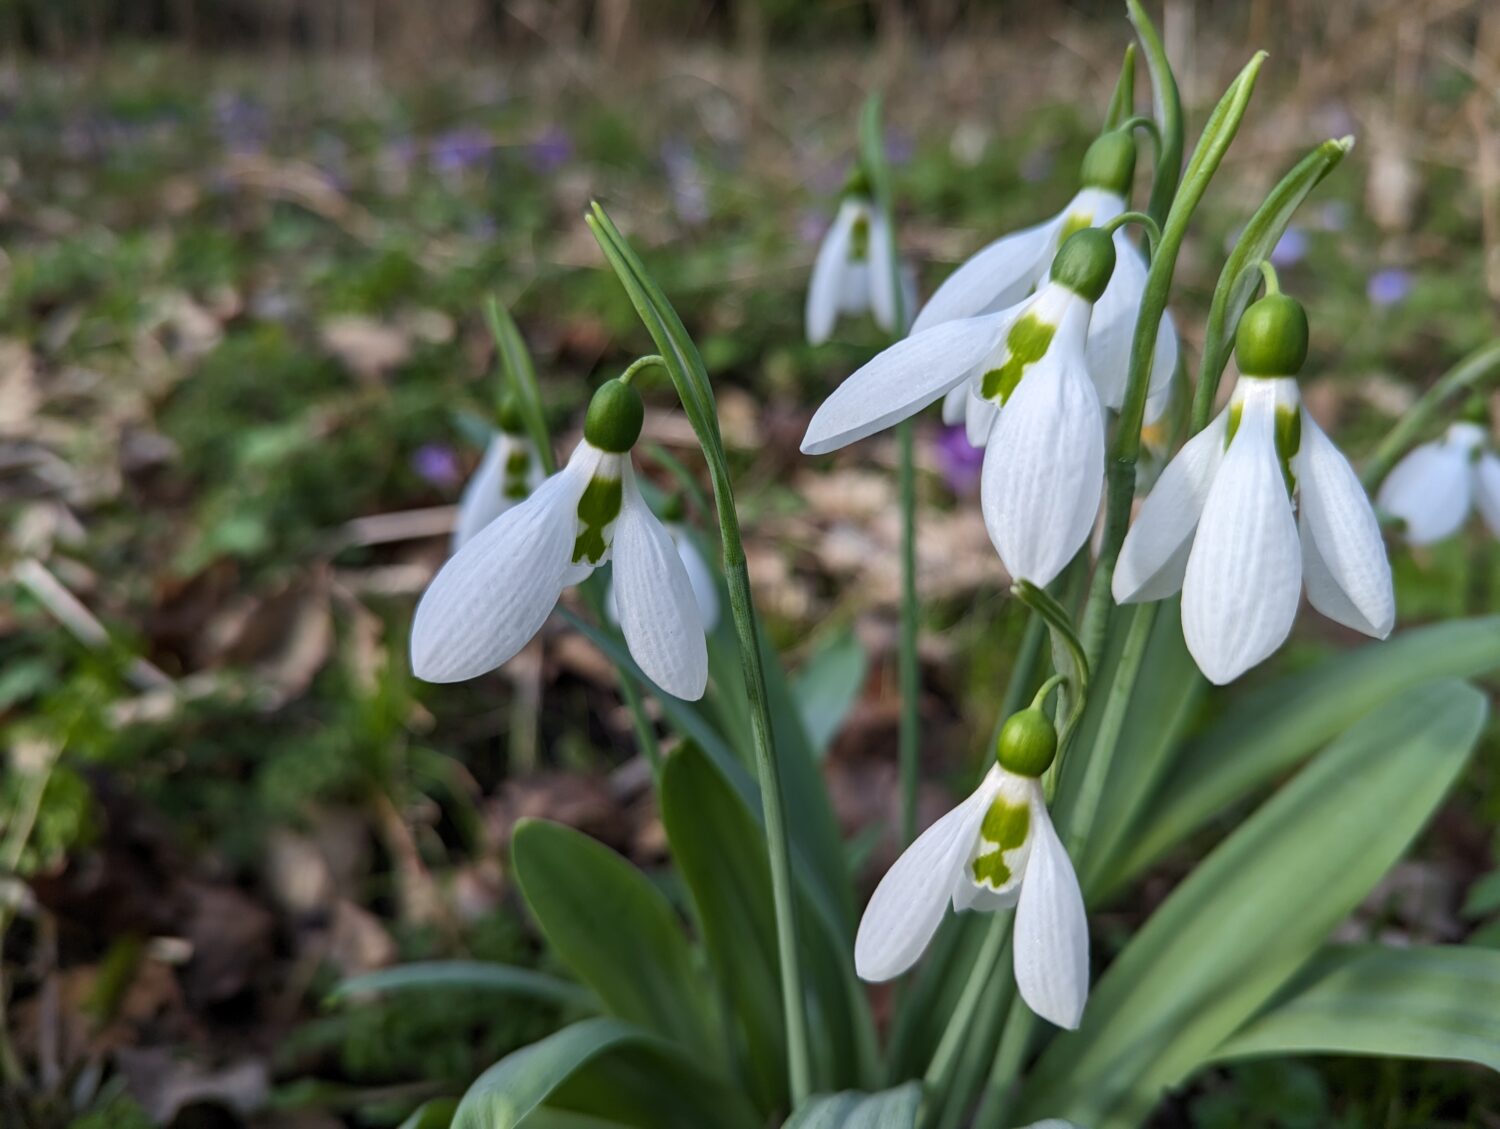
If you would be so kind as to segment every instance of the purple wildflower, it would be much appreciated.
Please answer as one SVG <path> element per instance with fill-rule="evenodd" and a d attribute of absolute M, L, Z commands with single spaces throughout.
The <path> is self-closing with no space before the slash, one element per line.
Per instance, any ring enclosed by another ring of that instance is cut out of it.
<path fill-rule="evenodd" d="M 1292 267 L 1301 262 L 1305 257 L 1308 247 L 1308 237 L 1302 229 L 1294 226 L 1285 231 L 1271 253 L 1270 260 L 1273 266 L 1280 268 Z"/>
<path fill-rule="evenodd" d="M 493 140 L 488 131 L 478 127 L 461 127 L 439 135 L 432 140 L 428 158 L 430 168 L 436 173 L 446 175 L 458 175 L 489 162 L 494 146 Z"/>
<path fill-rule="evenodd" d="M 452 488 L 461 480 L 462 473 L 458 458 L 453 449 L 443 444 L 429 443 L 418 448 L 412 455 L 411 464 L 414 471 L 429 484 L 440 489 Z"/>
<path fill-rule="evenodd" d="M 572 159 L 574 152 L 574 146 L 570 135 L 562 126 L 552 125 L 528 146 L 527 153 L 529 162 L 538 173 L 547 174 L 555 173 Z"/>
<path fill-rule="evenodd" d="M 985 451 L 983 447 L 976 448 L 969 443 L 965 425 L 943 426 L 935 440 L 934 450 L 940 470 L 953 492 L 962 497 L 970 497 L 978 492 Z"/>
<path fill-rule="evenodd" d="M 1401 268 L 1384 268 L 1370 277 L 1367 286 L 1367 294 L 1371 303 L 1378 307 L 1388 307 L 1401 303 L 1408 297 L 1413 286 L 1413 279 L 1410 272 Z"/>

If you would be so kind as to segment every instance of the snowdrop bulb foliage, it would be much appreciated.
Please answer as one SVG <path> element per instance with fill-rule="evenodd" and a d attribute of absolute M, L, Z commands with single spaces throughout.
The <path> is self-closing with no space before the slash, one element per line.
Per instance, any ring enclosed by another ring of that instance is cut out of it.
<path fill-rule="evenodd" d="M 1201 671 L 1213 682 L 1224 685 L 1276 652 L 1291 630 L 1304 584 L 1312 606 L 1336 622 L 1380 639 L 1389 634 L 1395 618 L 1390 568 L 1373 508 L 1351 466 L 1302 405 L 1295 376 L 1305 359 L 1308 327 L 1300 304 L 1276 292 L 1251 306 L 1240 321 L 1236 350 L 1241 375 L 1227 409 L 1185 445 L 1159 477 L 1123 544 L 1113 578 L 1113 597 L 1122 603 L 1161 599 L 1181 589 L 1184 638 Z"/>
<path fill-rule="evenodd" d="M 866 981 L 890 980 L 912 967 L 930 942 L 947 909 L 991 911 L 1015 906 L 1013 946 L 1014 972 L 1021 997 L 1039 1016 L 1070 1030 L 1080 1023 L 1088 992 L 1088 931 L 1083 899 L 1071 861 L 1051 822 L 1040 779 L 1055 755 L 1056 733 L 1043 711 L 1032 706 L 1008 718 L 997 743 L 997 760 L 973 794 L 922 834 L 903 853 L 877 887 L 860 921 L 855 944 L 856 971 Z"/>
<path fill-rule="evenodd" d="M 816 256 L 806 301 L 805 316 L 806 334 L 810 345 L 821 345 L 829 339 L 839 315 L 859 315 L 869 311 L 879 327 L 890 334 L 896 331 L 897 301 L 889 265 L 893 252 L 891 228 L 884 213 L 863 192 L 852 192 L 844 198 Z"/>
<path fill-rule="evenodd" d="M 1404 521 L 1406 541 L 1414 545 L 1428 545 L 1456 534 L 1476 505 L 1491 533 L 1500 538 L 1500 458 L 1486 449 L 1487 432 L 1475 422 L 1455 422 L 1439 440 L 1416 447 L 1394 467 L 1381 486 L 1377 498 L 1378 506 Z"/>
<path fill-rule="evenodd" d="M 543 476 L 541 462 L 534 445 L 527 435 L 514 402 L 508 398 L 501 408 L 500 427 L 494 434 L 479 465 L 462 493 L 452 540 L 452 551 L 457 551 L 497 517 L 528 497 L 541 483 Z"/>
<path fill-rule="evenodd" d="M 1039 224 L 1004 236 L 977 252 L 946 279 L 916 317 L 911 331 L 916 334 L 946 322 L 987 314 L 1015 305 L 1043 283 L 1060 245 L 1079 229 L 1104 226 L 1125 211 L 1135 165 L 1136 148 L 1129 132 L 1110 131 L 1095 140 L 1085 157 L 1080 175 L 1083 187 L 1061 212 Z M 1147 262 L 1120 228 L 1113 233 L 1118 266 L 1095 305 L 1086 344 L 1087 368 L 1106 407 L 1116 411 L 1122 406 L 1126 389 L 1130 349 L 1146 280 Z M 1145 418 L 1150 423 L 1165 409 L 1178 356 L 1178 339 L 1169 313 L 1162 319 L 1155 345 Z M 943 419 L 951 425 L 964 422 L 974 402 L 956 388 L 943 399 Z M 970 426 L 971 435 L 984 426 Z"/>
<path fill-rule="evenodd" d="M 626 383 L 616 379 L 602 385 L 589 407 L 582 440 L 563 469 L 543 482 L 531 496 L 491 521 L 444 565 L 419 602 L 412 631 L 411 655 L 414 674 L 433 683 L 462 681 L 493 670 L 517 654 L 544 624 L 565 587 L 581 582 L 606 561 L 612 559 L 620 625 L 631 654 L 646 675 L 663 690 L 684 700 L 701 698 L 707 681 L 707 655 L 703 624 L 692 585 L 672 537 L 642 499 L 628 454 L 641 433 L 643 410 L 639 395 Z"/>
<path fill-rule="evenodd" d="M 1086 343 L 1091 314 L 1117 263 L 1114 243 L 1100 230 L 1088 227 L 1070 236 L 1052 261 L 1050 282 L 1004 310 L 943 322 L 916 333 L 887 349 L 843 382 L 815 413 L 800 448 L 807 454 L 825 453 L 872 434 L 906 418 L 956 389 L 967 398 L 970 443 L 986 449 L 981 478 L 981 507 L 991 539 L 1010 574 L 1043 586 L 1053 580 L 1088 538 L 1098 510 L 1104 474 L 1104 408 L 1089 372 Z"/>

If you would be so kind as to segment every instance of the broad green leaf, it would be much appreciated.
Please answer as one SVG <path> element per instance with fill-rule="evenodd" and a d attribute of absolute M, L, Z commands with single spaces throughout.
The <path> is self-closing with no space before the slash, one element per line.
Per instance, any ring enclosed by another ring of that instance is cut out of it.
<path fill-rule="evenodd" d="M 787 1088 L 784 1019 L 780 1002 L 773 898 L 762 834 L 742 802 L 733 794 L 699 749 L 687 743 L 667 758 L 660 777 L 659 791 L 662 816 L 672 855 L 692 897 L 714 976 L 726 993 L 732 1023 L 736 1029 L 756 1103 L 762 1109 L 784 1108 Z"/>
<path fill-rule="evenodd" d="M 849 1092 L 825 1096 L 816 1096 L 784 1123 L 783 1129 L 912 1129 L 916 1124 L 922 1096 L 919 1082 L 910 1082 L 894 1089 L 875 1094 L 866 1094 Z"/>
<path fill-rule="evenodd" d="M 1469 890 L 1461 911 L 1464 916 L 1471 919 L 1478 919 L 1500 910 L 1500 871 L 1493 871 L 1475 882 Z"/>
<path fill-rule="evenodd" d="M 605 846 L 573 829 L 546 821 L 522 820 L 512 838 L 512 862 L 525 900 L 548 942 L 575 975 L 593 988 L 609 1012 L 690 1048 L 703 1060 L 717 1061 L 718 1042 L 712 1033 L 705 987 L 694 974 L 693 956 L 676 913 L 663 895 L 633 865 Z"/>
<path fill-rule="evenodd" d="M 1309 1054 L 1361 1055 L 1466 1061 L 1500 1071 L 1500 952 L 1457 946 L 1423 946 L 1399 949 L 1370 944 L 1330 946 L 1322 951 L 1269 1006 L 1227 1039 L 1212 1057 L 1221 1060 L 1266 1055 Z"/>
<path fill-rule="evenodd" d="M 700 1129 L 708 1124 L 733 1129 L 756 1129 L 759 1123 L 736 1092 L 722 1080 L 704 1072 L 693 1054 L 620 1020 L 600 1018 L 583 1021 L 509 1055 L 484 1072 L 466 1092 L 454 1117 L 452 1129 L 513 1129 L 542 1105 L 642 1129 Z"/>
<path fill-rule="evenodd" d="M 1027 1089 L 1023 1111 L 1033 1119 L 1058 1113 L 1095 1129 L 1120 1129 L 1140 1123 L 1166 1088 L 1180 1084 L 1288 982 L 1336 926 L 1404 853 L 1463 768 L 1481 729 L 1487 708 L 1482 694 L 1451 679 L 1406 690 L 1343 734 L 1261 807 L 1192 872 L 1129 943 L 1094 989 L 1080 1030 L 1052 1042 Z"/>
<path fill-rule="evenodd" d="M 1318 746 L 1373 709 L 1412 686 L 1442 677 L 1469 677 L 1500 667 L 1500 616 L 1449 622 L 1404 632 L 1384 642 L 1371 644 L 1243 697 L 1214 727 L 1179 754 L 1156 796 L 1146 804 L 1117 861 L 1100 879 L 1104 888 L 1118 888 L 1220 811 L 1294 766 Z"/>
<path fill-rule="evenodd" d="M 852 631 L 844 630 L 833 636 L 820 647 L 791 679 L 791 690 L 796 700 L 805 730 L 815 753 L 822 757 L 860 695 L 868 671 L 868 657 L 864 647 Z"/>
<path fill-rule="evenodd" d="M 425 1102 L 402 1122 L 397 1129 L 450 1129 L 459 1100 L 449 1097 L 435 1099 Z"/>
<path fill-rule="evenodd" d="M 334 988 L 329 998 L 339 1000 L 366 993 L 433 990 L 509 994 L 550 1001 L 573 1008 L 594 1008 L 598 1003 L 592 994 L 578 985 L 541 972 L 497 963 L 461 960 L 412 963 L 379 970 L 344 980 Z"/>

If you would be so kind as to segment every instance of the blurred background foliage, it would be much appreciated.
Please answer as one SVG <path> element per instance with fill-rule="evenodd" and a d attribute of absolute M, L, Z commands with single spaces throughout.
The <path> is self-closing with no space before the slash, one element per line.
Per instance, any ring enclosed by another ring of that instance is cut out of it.
<path fill-rule="evenodd" d="M 812 406 L 878 344 L 871 326 L 815 351 L 801 339 L 802 286 L 853 155 L 855 116 L 866 91 L 885 89 L 901 240 L 926 291 L 984 241 L 1059 208 L 1108 99 L 1128 30 L 1116 3 L 478 0 L 4 0 L 0 17 L 0 511 L 6 581 L 0 597 L 0 920 L 4 929 L 4 1055 L 41 1083 L 29 1097 L 6 1086 L 0 1124 L 26 1126 L 385 1125 L 560 1021 L 556 1009 L 437 994 L 418 1005 L 326 1009 L 321 1000 L 340 977 L 402 959 L 454 955 L 534 964 L 539 947 L 517 910 L 504 849 L 516 819 L 537 814 L 578 826 L 650 868 L 664 857 L 662 830 L 607 661 L 575 634 L 559 629 L 500 673 L 460 686 L 421 686 L 408 675 L 404 640 L 413 600 L 442 558 L 452 504 L 489 427 L 498 382 L 480 303 L 492 291 L 514 312 L 535 352 L 552 425 L 567 437 L 590 389 L 648 345 L 580 221 L 589 198 L 604 199 L 686 319 L 719 386 L 760 608 L 794 664 L 856 637 L 870 670 L 825 766 L 846 835 L 879 862 L 894 813 L 896 514 L 887 442 L 816 465 L 795 450 Z M 1276 252 L 1284 286 L 1306 301 L 1314 328 L 1309 405 L 1357 457 L 1446 366 L 1495 335 L 1500 287 L 1500 9 L 1482 0 L 1169 3 L 1160 20 L 1190 108 L 1199 112 L 1253 45 L 1273 52 L 1250 114 L 1183 252 L 1173 307 L 1191 352 L 1229 241 L 1264 192 L 1312 143 L 1353 132 L 1355 153 L 1316 193 Z M 931 814 L 982 749 L 1021 626 L 972 501 L 978 466 L 929 418 L 921 433 L 924 752 Z M 1460 1067 L 1347 1061 L 1227 1067 L 1171 1102 L 1161 1125 L 1484 1126 L 1495 1084 Z M 1494 863 L 1500 808 L 1493 740 L 1424 846 L 1363 909 L 1359 935 L 1500 944 Z M 1478 532 L 1422 552 L 1394 551 L 1405 623 L 1495 609 L 1500 556 Z M 699 471 L 690 430 L 657 388 L 646 437 Z M 1328 621 L 1306 616 L 1280 672 L 1352 642 Z M 1171 861 L 1100 932 L 1132 928 L 1181 869 Z"/>

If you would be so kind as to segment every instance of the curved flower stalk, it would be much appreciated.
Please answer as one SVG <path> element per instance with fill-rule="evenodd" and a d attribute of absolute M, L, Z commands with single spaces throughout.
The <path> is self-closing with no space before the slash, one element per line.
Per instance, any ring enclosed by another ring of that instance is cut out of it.
<path fill-rule="evenodd" d="M 1045 587 L 1086 541 L 1098 511 L 1104 471 L 1104 411 L 1095 385 L 1090 379 L 1085 347 L 1091 314 L 1115 267 L 1115 244 L 1098 228 L 1073 233 L 1052 262 L 1051 280 L 1034 294 L 1001 311 L 938 324 L 891 346 L 843 382 L 815 413 L 800 448 L 809 455 L 829 452 L 901 421 L 956 388 L 969 397 L 970 442 L 987 448 L 981 478 L 981 505 L 992 542 L 1011 575 Z"/>
<path fill-rule="evenodd" d="M 888 266 L 894 253 L 893 238 L 887 215 L 875 203 L 858 175 L 841 202 L 840 208 L 820 246 L 812 272 L 805 306 L 805 326 L 808 343 L 819 346 L 829 339 L 839 315 L 856 316 L 870 311 L 877 325 L 888 333 L 897 334 L 900 304 L 895 290 L 896 280 Z M 904 307 L 910 309 L 914 302 L 906 301 Z"/>
<path fill-rule="evenodd" d="M 1291 630 L 1304 584 L 1311 604 L 1328 618 L 1373 637 L 1384 638 L 1394 625 L 1394 601 L 1390 569 L 1373 509 L 1351 466 L 1302 405 L 1295 377 L 1305 360 L 1308 332 L 1303 307 L 1274 288 L 1274 272 L 1267 272 L 1271 292 L 1244 313 L 1237 332 L 1236 352 L 1241 375 L 1228 408 L 1186 444 L 1159 478 L 1124 541 L 1113 579 L 1113 596 L 1120 603 L 1160 600 L 1181 588 L 1184 638 L 1201 671 L 1214 683 L 1227 683 L 1276 652 Z"/>
<path fill-rule="evenodd" d="M 1057 735 L 1050 719 L 1035 705 L 1008 718 L 997 739 L 997 761 L 971 796 L 916 839 L 885 875 L 867 906 L 855 940 L 855 965 L 861 979 L 887 981 L 910 969 L 929 944 L 947 909 L 992 911 L 1015 906 L 1014 971 L 1020 995 L 1036 1014 L 1064 1028 L 1077 1028 L 1088 996 L 1088 928 L 1080 887 L 1070 859 L 1053 826 L 1040 779 L 1056 755 Z"/>
<path fill-rule="evenodd" d="M 1136 159 L 1136 146 L 1127 128 L 1108 131 L 1095 140 L 1085 156 L 1080 172 L 1081 189 L 1062 211 L 1040 224 L 1000 237 L 964 262 L 945 280 L 917 316 L 911 331 L 918 333 L 949 321 L 984 315 L 1014 306 L 1045 281 L 1049 265 L 1068 236 L 1083 228 L 1105 226 L 1125 212 Z M 1113 234 L 1118 266 L 1096 305 L 1087 335 L 1086 365 L 1105 406 L 1117 411 L 1124 403 L 1131 345 L 1145 285 L 1148 262 L 1120 227 Z M 1178 338 L 1169 314 L 1164 317 L 1157 334 L 1146 412 L 1147 423 L 1156 419 L 1166 406 L 1178 355 Z M 943 420 L 951 425 L 966 421 L 974 402 L 954 388 L 943 399 Z M 970 439 L 983 426 L 970 425 Z"/>
<path fill-rule="evenodd" d="M 507 397 L 501 406 L 498 430 L 494 434 L 477 469 L 462 492 L 450 550 L 456 552 L 494 520 L 530 496 L 542 482 L 544 477 L 541 460 L 534 444 L 529 437 L 518 406 L 512 397 Z"/>
<path fill-rule="evenodd" d="M 690 530 L 683 522 L 683 509 L 680 497 L 670 496 L 663 507 L 662 518 L 663 526 L 674 543 L 689 580 L 705 633 L 712 633 L 720 619 L 720 603 L 718 585 L 713 572 L 699 550 Z M 605 612 L 612 623 L 620 624 L 620 617 L 614 581 L 612 577 L 605 598 Z"/>
<path fill-rule="evenodd" d="M 610 380 L 596 392 L 586 418 L 584 437 L 567 463 L 528 498 L 490 523 L 445 564 L 419 601 L 412 632 L 411 651 L 414 674 L 430 682 L 459 682 L 496 668 L 517 654 L 544 624 L 564 588 L 581 582 L 607 560 L 612 560 L 621 628 L 631 653 L 645 674 L 663 690 L 683 699 L 698 699 L 707 687 L 707 651 L 702 620 L 687 571 L 670 534 L 643 501 L 628 454 L 640 435 L 644 409 L 638 393 L 623 380 Z"/>
<path fill-rule="evenodd" d="M 1377 494 L 1377 505 L 1405 522 L 1404 535 L 1409 544 L 1421 546 L 1444 540 L 1458 531 L 1474 508 L 1478 509 L 1491 533 L 1500 538 L 1500 458 L 1486 448 L 1488 433 L 1478 422 L 1462 421 L 1451 424 L 1441 439 L 1415 447 L 1390 472 Z"/>

